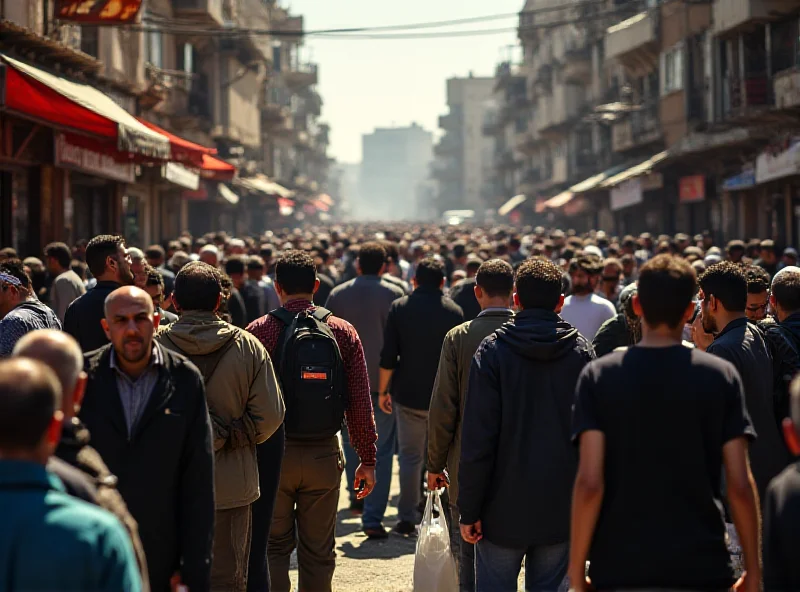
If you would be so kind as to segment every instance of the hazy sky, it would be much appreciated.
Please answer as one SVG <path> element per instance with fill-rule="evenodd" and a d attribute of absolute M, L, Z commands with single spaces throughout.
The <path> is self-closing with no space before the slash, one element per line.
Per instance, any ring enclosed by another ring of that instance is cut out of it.
<path fill-rule="evenodd" d="M 307 38 L 305 50 L 320 67 L 319 89 L 324 102 L 323 117 L 332 127 L 331 154 L 341 162 L 358 162 L 361 158 L 361 135 L 379 127 L 417 123 L 433 132 L 438 126 L 438 116 L 446 112 L 446 79 L 455 76 L 467 76 L 471 70 L 475 76 L 490 76 L 505 53 L 504 48 L 517 42 L 515 33 L 436 39 L 392 40 L 351 40 Z M 399 2 L 384 0 L 292 0 L 286 3 L 293 13 L 304 15 L 306 30 L 415 23 L 519 12 L 525 0 L 494 0 L 490 2 L 474 0 L 406 0 Z M 447 30 L 513 28 L 517 23 L 514 18 L 461 25 Z"/>

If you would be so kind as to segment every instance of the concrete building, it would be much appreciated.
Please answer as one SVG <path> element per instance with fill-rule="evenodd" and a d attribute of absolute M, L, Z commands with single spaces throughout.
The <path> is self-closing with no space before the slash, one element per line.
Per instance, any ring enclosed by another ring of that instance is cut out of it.
<path fill-rule="evenodd" d="M 415 123 L 407 127 L 378 128 L 373 132 L 362 136 L 362 157 L 358 201 L 352 203 L 351 214 L 354 218 L 364 220 L 392 220 L 413 219 L 418 216 L 417 208 L 419 187 L 427 177 L 432 157 L 432 134 Z"/>
<path fill-rule="evenodd" d="M 465 78 L 452 78 L 447 81 L 447 101 L 449 112 L 439 118 L 440 128 L 445 132 L 435 149 L 436 159 L 432 174 L 438 185 L 438 210 L 471 209 L 481 213 L 486 209 L 491 193 L 487 186 L 492 175 L 493 146 L 491 140 L 482 134 L 486 111 L 490 108 L 495 81 L 490 77 L 475 77 L 471 75 Z"/>

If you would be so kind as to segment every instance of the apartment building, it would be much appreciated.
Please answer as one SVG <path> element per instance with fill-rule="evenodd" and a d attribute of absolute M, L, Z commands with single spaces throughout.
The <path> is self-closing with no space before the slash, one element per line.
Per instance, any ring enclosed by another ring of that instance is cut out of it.
<path fill-rule="evenodd" d="M 38 253 L 40 246 L 55 239 L 71 242 L 103 232 L 120 232 L 137 245 L 165 240 L 188 228 L 195 234 L 221 229 L 231 232 L 260 232 L 272 224 L 286 224 L 280 213 L 313 215 L 332 206 L 317 199 L 326 188 L 328 127 L 318 122 L 322 101 L 313 91 L 317 67 L 300 62 L 295 48 L 301 46 L 302 17 L 292 17 L 275 3 L 263 0 L 148 0 L 130 28 L 73 21 L 55 13 L 57 3 L 43 0 L 18 0 L 0 3 L 0 67 L 5 71 L 5 103 L 0 106 L 0 123 L 13 144 L 0 150 L 0 244 L 16 246 L 22 253 Z M 271 133 L 267 87 L 276 78 L 286 83 L 292 97 L 303 95 L 310 100 L 291 99 L 287 115 L 292 121 L 289 151 L 277 173 L 265 138 L 282 137 Z M 238 28 L 268 29 L 300 22 L 297 37 L 282 36 L 280 43 L 266 35 L 230 33 Z M 44 109 L 17 97 L 31 79 L 44 86 Z M 59 96 L 74 97 L 61 106 Z"/>
<path fill-rule="evenodd" d="M 350 199 L 350 214 L 355 218 L 363 220 L 392 220 L 417 219 L 420 215 L 418 205 L 426 200 L 421 199 L 433 155 L 433 141 L 431 133 L 415 123 L 407 127 L 377 128 L 371 133 L 362 136 L 362 157 L 358 195 Z"/>
<path fill-rule="evenodd" d="M 491 139 L 483 134 L 485 115 L 490 106 L 496 80 L 490 77 L 476 77 L 471 74 L 463 78 L 452 78 L 447 81 L 447 95 L 448 113 L 439 118 L 439 126 L 445 132 L 433 150 L 437 160 L 433 163 L 432 176 L 436 182 L 437 202 L 439 213 L 449 210 L 466 209 L 482 212 L 488 207 L 487 200 L 494 197 L 487 193 L 487 185 L 493 174 L 493 147 Z"/>

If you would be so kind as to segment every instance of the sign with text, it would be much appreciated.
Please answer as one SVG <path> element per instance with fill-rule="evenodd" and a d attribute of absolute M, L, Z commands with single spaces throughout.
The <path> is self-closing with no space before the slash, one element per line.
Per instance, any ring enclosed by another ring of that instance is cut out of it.
<path fill-rule="evenodd" d="M 704 175 L 693 175 L 680 178 L 679 183 L 679 200 L 682 202 L 693 202 L 705 200 L 705 179 Z"/>
<path fill-rule="evenodd" d="M 631 206 L 642 203 L 643 199 L 641 180 L 637 178 L 625 182 L 616 187 L 612 188 L 610 192 L 610 210 L 615 211 Z"/>
<path fill-rule="evenodd" d="M 55 165 L 60 167 L 69 168 L 104 178 L 127 183 L 135 183 L 135 167 L 133 163 L 119 163 L 109 154 L 102 152 L 102 146 L 94 150 L 83 145 L 79 146 L 69 141 L 66 135 L 62 133 L 57 133 L 55 139 Z"/>
<path fill-rule="evenodd" d="M 135 23 L 144 0 L 57 0 L 56 9 L 56 19 L 64 21 L 69 21 L 97 25 L 113 25 Z"/>
<path fill-rule="evenodd" d="M 756 166 L 756 181 L 758 184 L 798 174 L 800 171 L 800 142 L 796 142 L 786 150 L 776 153 L 765 151 L 757 157 Z"/>

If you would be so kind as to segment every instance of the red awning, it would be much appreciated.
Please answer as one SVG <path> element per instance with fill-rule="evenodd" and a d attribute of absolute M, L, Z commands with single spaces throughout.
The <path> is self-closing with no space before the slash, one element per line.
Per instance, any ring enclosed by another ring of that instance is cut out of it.
<path fill-rule="evenodd" d="M 173 161 L 191 165 L 199 168 L 203 166 L 203 162 L 204 156 L 215 155 L 218 151 L 214 148 L 209 148 L 189 141 L 167 131 L 143 119 L 138 120 L 148 128 L 167 137 L 170 141 L 171 155 Z"/>
<path fill-rule="evenodd" d="M 201 176 L 206 179 L 223 181 L 232 179 L 236 173 L 236 167 L 222 160 L 209 155 L 205 154 L 202 159 Z"/>
<path fill-rule="evenodd" d="M 328 212 L 330 208 L 322 199 L 317 198 L 317 199 L 312 200 L 311 203 L 317 210 L 324 212 Z"/>

